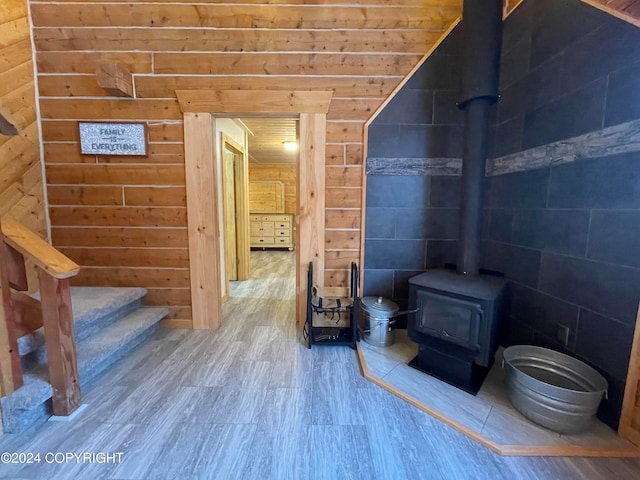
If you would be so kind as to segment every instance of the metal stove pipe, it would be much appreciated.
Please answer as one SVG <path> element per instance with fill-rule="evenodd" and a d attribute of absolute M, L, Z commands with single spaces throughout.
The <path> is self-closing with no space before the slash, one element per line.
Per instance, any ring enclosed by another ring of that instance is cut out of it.
<path fill-rule="evenodd" d="M 460 237 L 458 249 L 457 270 L 460 275 L 477 276 L 479 272 L 480 233 L 482 216 L 483 189 L 487 152 L 487 128 L 489 109 L 499 98 L 499 78 L 502 32 L 502 0 L 464 0 L 463 9 L 463 68 L 461 86 L 461 99 L 457 106 L 465 111 L 464 144 L 462 174 L 462 187 L 460 217 Z"/>

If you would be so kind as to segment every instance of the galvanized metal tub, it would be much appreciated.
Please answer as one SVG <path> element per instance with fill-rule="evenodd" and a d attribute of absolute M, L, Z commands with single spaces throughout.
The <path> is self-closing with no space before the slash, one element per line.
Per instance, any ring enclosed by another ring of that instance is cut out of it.
<path fill-rule="evenodd" d="M 533 346 L 513 346 L 505 349 L 503 364 L 505 370 L 508 395 L 513 406 L 524 416 L 535 423 L 557 432 L 565 434 L 576 434 L 588 429 L 593 420 L 602 398 L 606 398 L 608 387 L 607 380 L 594 369 L 573 357 L 549 349 Z"/>

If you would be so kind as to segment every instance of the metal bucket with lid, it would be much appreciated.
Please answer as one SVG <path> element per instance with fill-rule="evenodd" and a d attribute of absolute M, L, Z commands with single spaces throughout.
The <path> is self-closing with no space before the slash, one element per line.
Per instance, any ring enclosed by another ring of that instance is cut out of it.
<path fill-rule="evenodd" d="M 363 315 L 360 316 L 362 320 L 360 327 L 361 338 L 366 342 L 377 347 L 386 347 L 395 344 L 395 333 L 394 324 L 399 316 L 414 312 L 414 310 L 400 312 L 400 307 L 394 302 L 381 296 L 368 296 L 362 298 L 360 302 Z"/>

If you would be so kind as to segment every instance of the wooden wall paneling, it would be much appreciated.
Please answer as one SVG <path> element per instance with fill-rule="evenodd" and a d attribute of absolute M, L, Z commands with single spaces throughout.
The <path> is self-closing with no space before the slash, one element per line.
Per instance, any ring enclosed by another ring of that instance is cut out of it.
<path fill-rule="evenodd" d="M 327 166 L 326 171 L 326 184 L 328 187 L 345 186 L 352 186 L 350 187 L 360 186 L 362 179 L 362 170 L 360 166 L 340 167 Z"/>
<path fill-rule="evenodd" d="M 0 136 L 0 217 L 8 217 L 18 220 L 42 236 L 46 236 L 47 228 L 40 158 L 38 126 L 36 120 L 36 111 L 33 67 L 29 26 L 27 15 L 27 4 L 25 0 L 10 0 L 3 3 L 0 9 L 0 109 L 15 126 L 17 131 L 15 136 Z M 38 289 L 37 276 L 33 265 L 30 261 L 27 266 L 28 283 L 30 293 Z"/>
<path fill-rule="evenodd" d="M 305 274 L 308 270 L 309 263 L 313 262 L 316 275 L 314 282 L 320 286 L 324 286 L 324 243 L 325 233 L 324 222 L 325 200 L 325 155 L 326 133 L 326 113 L 301 113 L 300 117 L 299 160 L 297 180 L 298 184 L 299 206 L 299 219 L 296 232 L 298 251 L 297 259 L 298 265 L 297 272 L 298 298 L 305 301 L 299 300 L 297 304 L 297 324 L 302 326 L 306 317 L 307 282 Z"/>
<path fill-rule="evenodd" d="M 345 147 L 345 163 L 348 165 L 362 165 L 364 157 L 363 154 L 363 144 L 346 144 Z"/>
<path fill-rule="evenodd" d="M 278 28 L 261 30 L 233 28 L 224 30 L 183 27 L 169 29 L 157 28 L 128 30 L 125 38 L 118 27 L 100 29 L 77 27 L 44 27 L 35 22 L 34 39 L 38 51 L 158 51 L 162 52 L 173 51 L 262 52 L 364 52 L 371 53 L 386 52 L 423 54 L 442 34 L 443 29 L 387 29 L 383 34 L 377 29 L 352 30 L 332 28 L 328 30 L 282 29 Z M 390 11 L 390 18 L 404 14 L 398 11 Z M 461 9 L 449 18 L 447 25 L 460 13 Z M 198 22 L 191 27 L 200 27 Z"/>
<path fill-rule="evenodd" d="M 217 184 L 213 153 L 215 148 L 215 140 L 213 136 L 214 127 L 211 113 L 184 113 L 184 119 L 186 189 L 187 187 L 188 224 L 191 277 L 191 289 L 193 312 L 193 328 L 198 329 L 217 329 L 222 321 L 221 280 L 220 276 L 218 226 L 217 215 L 210 214 L 217 211 L 215 192 Z"/>
<path fill-rule="evenodd" d="M 153 27 L 158 25 L 166 27 L 180 27 L 197 25 L 215 28 L 273 28 L 275 23 L 282 29 L 395 29 L 399 28 L 418 29 L 428 25 L 436 31 L 445 29 L 449 24 L 451 16 L 455 16 L 459 11 L 459 5 L 440 5 L 429 8 L 409 6 L 344 6 L 328 11 L 324 5 L 265 5 L 260 8 L 245 5 L 237 6 L 204 4 L 195 9 L 190 5 L 158 3 L 154 4 L 111 4 L 107 11 L 101 4 L 82 4 L 78 5 L 60 4 L 53 10 L 47 4 L 34 3 L 30 9 L 34 25 L 57 27 L 73 26 L 98 27 L 126 26 Z M 390 15 L 391 8 L 403 9 L 402 16 Z"/>
<path fill-rule="evenodd" d="M 291 75 L 314 74 L 320 70 L 324 74 L 359 75 L 370 75 L 393 68 L 397 72 L 404 73 L 409 72 L 422 55 L 406 54 L 401 56 L 381 53 L 377 55 L 364 54 L 322 53 L 303 54 L 297 53 L 265 53 L 260 55 L 260 62 L 256 62 L 255 59 L 242 53 L 159 53 L 154 54 L 154 74 L 195 74 L 199 75 L 242 74 L 261 74 L 266 71 L 273 75 Z"/>
<path fill-rule="evenodd" d="M 84 266 L 101 266 L 174 268 L 189 268 L 189 257 L 187 248 L 119 248 L 105 247 L 101 248 L 91 247 L 70 247 L 66 248 L 60 248 L 60 251 L 77 263 Z"/>
<path fill-rule="evenodd" d="M 326 165 L 345 165 L 345 144 L 326 144 Z"/>
<path fill-rule="evenodd" d="M 619 427 L 619 432 L 621 436 L 632 442 L 636 445 L 640 446 L 640 402 L 638 398 L 640 394 L 639 381 L 640 383 L 640 307 L 639 307 L 637 316 L 630 360 L 626 382 L 622 411 Z"/>
<path fill-rule="evenodd" d="M 182 114 L 177 101 L 170 99 L 163 99 L 159 100 L 153 99 L 122 99 L 118 100 L 110 99 L 75 99 L 71 102 L 65 99 L 55 98 L 41 98 L 40 103 L 41 115 L 43 119 L 76 119 L 97 118 L 115 120 L 177 120 L 181 118 Z"/>
<path fill-rule="evenodd" d="M 152 54 L 149 52 L 94 52 L 58 51 L 56 52 L 39 52 L 36 56 L 37 67 L 39 74 L 56 73 L 74 73 L 94 75 L 99 64 L 112 63 L 125 65 L 131 73 L 151 73 L 153 69 L 152 66 Z"/>
<path fill-rule="evenodd" d="M 48 164 L 46 170 L 48 183 L 54 185 L 78 184 L 117 185 L 158 185 L 181 186 L 185 184 L 185 168 L 181 165 L 114 165 L 110 164 L 100 165 L 60 165 Z"/>
<path fill-rule="evenodd" d="M 383 77 L 369 76 L 270 76 L 258 75 L 252 76 L 230 75 L 196 76 L 163 76 L 137 75 L 136 80 L 136 90 L 138 98 L 173 98 L 176 90 L 220 90 L 236 88 L 240 90 L 251 89 L 274 89 L 287 91 L 298 89 L 302 84 L 306 88 L 317 90 L 332 90 L 336 96 L 365 98 L 372 97 L 378 98 L 385 97 L 391 93 L 398 82 L 402 80 L 403 76 L 387 75 Z M 70 76 L 65 76 L 56 90 L 56 96 L 66 96 L 74 93 L 71 85 L 69 93 L 64 90 Z"/>
<path fill-rule="evenodd" d="M 326 209 L 326 216 L 325 227 L 333 229 L 360 229 L 362 217 L 362 212 L 358 209 Z"/>
<path fill-rule="evenodd" d="M 123 189 L 119 186 L 64 186 L 50 185 L 48 188 L 48 201 L 50 206 L 66 206 L 75 205 L 80 206 L 85 205 L 89 206 L 104 205 L 123 205 Z"/>
<path fill-rule="evenodd" d="M 182 207 L 142 207 L 80 206 L 66 207 L 52 206 L 50 210 L 51 221 L 58 226 L 127 226 L 150 227 L 182 227 L 187 225 L 187 209 Z"/>
<path fill-rule="evenodd" d="M 100 286 L 127 287 L 174 288 L 188 288 L 190 285 L 190 278 L 189 269 L 165 268 L 122 267 L 97 267 L 83 266 L 78 275 L 72 279 L 72 284 L 82 286 Z"/>
<path fill-rule="evenodd" d="M 280 164 L 269 164 L 249 163 L 249 182 L 273 181 L 274 180 L 282 182 L 284 186 L 284 213 L 296 214 L 297 208 L 297 198 L 296 165 Z"/>
<path fill-rule="evenodd" d="M 60 248 L 77 246 L 100 247 L 126 247 L 130 248 L 139 247 L 185 247 L 188 243 L 188 235 L 187 228 L 155 228 L 151 229 L 143 227 L 63 227 L 55 225 L 51 231 L 52 243 Z"/>
<path fill-rule="evenodd" d="M 179 187 L 164 186 L 142 187 L 130 187 L 126 186 L 124 189 L 124 204 L 128 206 L 175 206 L 186 207 L 186 188 L 181 186 Z"/>
<path fill-rule="evenodd" d="M 329 91 L 308 91 L 300 92 L 296 91 L 260 90 L 224 90 L 205 92 L 194 90 L 177 90 L 176 95 L 180 104 L 180 108 L 185 112 L 234 112 L 238 114 L 245 113 L 252 114 L 258 112 L 265 114 L 273 113 L 277 114 L 290 113 L 294 114 L 303 111 L 311 113 L 325 113 L 329 107 L 333 93 Z"/>

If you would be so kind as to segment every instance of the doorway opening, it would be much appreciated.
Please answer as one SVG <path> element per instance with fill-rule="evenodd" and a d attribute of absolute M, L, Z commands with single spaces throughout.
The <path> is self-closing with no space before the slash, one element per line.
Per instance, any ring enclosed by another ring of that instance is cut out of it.
<path fill-rule="evenodd" d="M 298 117 L 269 116 L 265 117 L 243 117 L 230 119 L 216 118 L 216 129 L 221 130 L 221 142 L 223 233 L 224 282 L 226 287 L 223 299 L 261 299 L 295 300 L 296 253 L 295 241 L 297 205 L 298 137 Z M 244 141 L 241 145 L 230 137 L 233 132 L 239 138 L 238 128 L 242 129 Z M 248 242 L 243 242 L 241 225 L 248 223 Z M 242 200 L 243 194 L 249 200 L 243 205 Z"/>
<path fill-rule="evenodd" d="M 183 114 L 187 205 L 187 229 L 188 233 L 192 314 L 193 329 L 218 329 L 222 321 L 222 297 L 219 224 L 217 186 L 218 173 L 214 153 L 218 140 L 214 134 L 217 116 L 237 117 L 241 115 L 296 115 L 299 120 L 299 156 L 297 182 L 297 207 L 295 241 L 296 249 L 296 318 L 298 328 L 303 324 L 306 313 L 307 287 L 304 280 L 310 262 L 314 263 L 316 271 L 324 271 L 325 226 L 325 156 L 327 115 L 333 91 L 273 90 L 175 90 Z M 323 285 L 323 277 L 319 276 L 319 284 Z"/>

